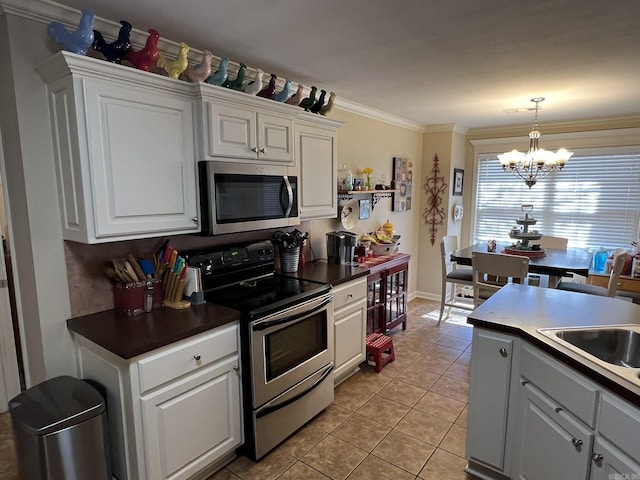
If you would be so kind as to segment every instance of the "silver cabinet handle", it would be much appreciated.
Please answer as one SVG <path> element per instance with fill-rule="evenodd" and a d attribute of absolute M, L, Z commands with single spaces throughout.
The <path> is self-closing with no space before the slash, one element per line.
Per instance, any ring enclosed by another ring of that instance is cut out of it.
<path fill-rule="evenodd" d="M 266 150 L 265 148 L 261 148 L 259 151 L 259 152 L 264 154 L 265 152 L 266 154 Z"/>
<path fill-rule="evenodd" d="M 353 294 L 349 293 L 347 296 L 347 298 L 352 298 L 353 296 Z"/>
<path fill-rule="evenodd" d="M 556 413 L 560 413 L 563 409 L 560 407 L 556 407 L 555 410 Z"/>
<path fill-rule="evenodd" d="M 579 439 L 575 438 L 573 438 L 572 441 L 573 446 L 577 449 L 581 449 L 579 448 L 583 445 L 583 441 Z"/>
<path fill-rule="evenodd" d="M 193 358 L 197 361 L 200 361 L 201 359 L 201 355 L 199 354 L 195 354 Z"/>
<path fill-rule="evenodd" d="M 255 153 L 259 152 L 258 151 L 257 147 L 253 147 L 252 149 L 251 147 L 251 151 Z"/>
<path fill-rule="evenodd" d="M 599 463 L 603 461 L 603 455 L 598 453 L 593 453 L 592 458 L 593 461 L 597 463 Z"/>
<path fill-rule="evenodd" d="M 507 350 L 503 347 L 499 349 L 499 352 L 502 357 L 505 358 L 509 355 L 508 354 Z"/>
<path fill-rule="evenodd" d="M 198 217 L 192 217 L 192 221 L 197 224 L 198 222 Z"/>
<path fill-rule="evenodd" d="M 521 382 L 522 386 L 524 386 L 528 384 L 530 382 L 526 380 L 522 380 Z"/>
<path fill-rule="evenodd" d="M 238 375 L 240 374 L 239 369 L 237 365 L 236 364 L 233 368 L 233 369 L 236 373 Z"/>

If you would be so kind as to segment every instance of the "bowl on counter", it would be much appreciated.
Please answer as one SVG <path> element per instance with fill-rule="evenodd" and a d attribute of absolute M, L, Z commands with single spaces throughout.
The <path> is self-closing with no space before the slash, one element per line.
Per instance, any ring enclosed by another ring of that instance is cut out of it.
<path fill-rule="evenodd" d="M 379 256 L 391 254 L 396 252 L 398 247 L 398 241 L 390 244 L 372 244 L 371 247 L 374 256 Z"/>

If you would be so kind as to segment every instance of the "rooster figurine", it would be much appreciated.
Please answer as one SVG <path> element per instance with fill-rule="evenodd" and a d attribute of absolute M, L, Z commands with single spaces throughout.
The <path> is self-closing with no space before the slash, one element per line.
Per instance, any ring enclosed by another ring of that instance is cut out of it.
<path fill-rule="evenodd" d="M 332 110 L 335 99 L 335 93 L 330 91 L 329 98 L 326 104 L 321 108 L 319 113 L 322 115 L 327 115 Z"/>
<path fill-rule="evenodd" d="M 213 56 L 212 52 L 204 49 L 202 61 L 200 65 L 195 67 L 188 67 L 185 74 L 189 79 L 192 83 L 196 83 L 203 82 L 211 75 L 211 63 Z"/>
<path fill-rule="evenodd" d="M 312 85 L 311 90 L 309 96 L 305 98 L 300 102 L 299 106 L 305 110 L 309 110 L 314 104 L 316 99 L 315 98 L 317 87 L 313 86 Z"/>
<path fill-rule="evenodd" d="M 278 102 L 283 102 L 289 98 L 290 88 L 291 84 L 291 80 L 287 79 L 283 87 L 283 90 L 273 95 L 272 99 Z"/>
<path fill-rule="evenodd" d="M 241 90 L 244 85 L 244 79 L 247 66 L 243 63 L 241 63 L 237 74 L 236 78 L 232 80 L 228 78 L 227 81 L 222 84 L 223 87 L 229 88 L 235 90 Z"/>
<path fill-rule="evenodd" d="M 303 91 L 304 87 L 302 84 L 298 84 L 296 93 L 289 98 L 289 99 L 284 102 L 287 104 L 294 105 L 298 106 L 303 98 Z"/>
<path fill-rule="evenodd" d="M 214 85 L 221 86 L 226 82 L 227 78 L 227 71 L 228 61 L 229 61 L 227 57 L 222 57 L 219 63 L 218 69 L 215 74 L 211 75 L 206 81 L 210 84 Z"/>
<path fill-rule="evenodd" d="M 138 51 L 136 51 L 131 47 L 123 59 L 128 60 L 135 68 L 146 71 L 149 71 L 151 66 L 155 64 L 158 58 L 158 48 L 157 48 L 159 37 L 159 33 L 153 29 L 148 29 L 149 34 L 144 48 Z"/>
<path fill-rule="evenodd" d="M 130 38 L 130 34 L 132 27 L 130 23 L 124 20 L 120 21 L 121 26 L 117 39 L 110 44 L 105 41 L 101 32 L 94 30 L 94 40 L 92 46 L 93 50 L 101 53 L 107 61 L 114 63 L 120 63 L 128 51 L 131 47 Z"/>
<path fill-rule="evenodd" d="M 156 62 L 156 66 L 165 70 L 170 78 L 177 79 L 181 73 L 182 73 L 188 68 L 188 59 L 187 55 L 189 51 L 189 47 L 186 43 L 182 42 L 178 56 L 175 60 L 167 60 L 165 56 L 160 51 Z"/>
<path fill-rule="evenodd" d="M 309 109 L 310 112 L 315 113 L 319 113 L 324 103 L 326 95 L 327 92 L 325 90 L 321 90 L 321 94 L 319 98 Z"/>
<path fill-rule="evenodd" d="M 260 69 L 257 69 L 255 79 L 252 81 L 245 87 L 244 92 L 251 95 L 255 95 L 262 90 L 263 85 L 262 78 L 264 74 L 264 71 Z"/>
<path fill-rule="evenodd" d="M 68 32 L 62 23 L 58 22 L 51 22 L 47 27 L 47 33 L 55 42 L 62 45 L 68 50 L 73 53 L 81 55 L 86 55 L 94 40 L 93 26 L 94 22 L 94 13 L 90 10 L 85 8 L 81 10 L 82 14 L 78 28 L 72 32 Z"/>
<path fill-rule="evenodd" d="M 270 99 L 273 95 L 275 91 L 276 85 L 277 76 L 275 74 L 271 74 L 270 76 L 270 80 L 267 86 L 257 93 L 258 98 L 259 97 L 268 98 Z"/>

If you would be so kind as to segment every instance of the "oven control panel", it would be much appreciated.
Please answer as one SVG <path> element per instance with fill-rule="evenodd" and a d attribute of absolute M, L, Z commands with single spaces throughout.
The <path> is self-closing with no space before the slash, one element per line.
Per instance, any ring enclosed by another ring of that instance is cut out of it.
<path fill-rule="evenodd" d="M 275 254 L 273 244 L 269 241 L 261 241 L 242 246 L 233 246 L 216 250 L 192 252 L 185 254 L 186 261 L 189 266 L 199 268 L 203 277 L 207 277 L 240 271 L 244 269 L 251 269 L 267 265 L 273 265 L 275 258 Z"/>

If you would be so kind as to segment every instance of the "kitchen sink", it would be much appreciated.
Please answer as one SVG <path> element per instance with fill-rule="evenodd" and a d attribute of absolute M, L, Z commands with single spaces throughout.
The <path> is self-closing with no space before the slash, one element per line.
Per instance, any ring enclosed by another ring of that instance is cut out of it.
<path fill-rule="evenodd" d="M 630 381 L 640 386 L 640 324 L 627 324 L 601 327 L 542 328 L 537 330 L 542 334 L 603 367 L 609 371 Z"/>

